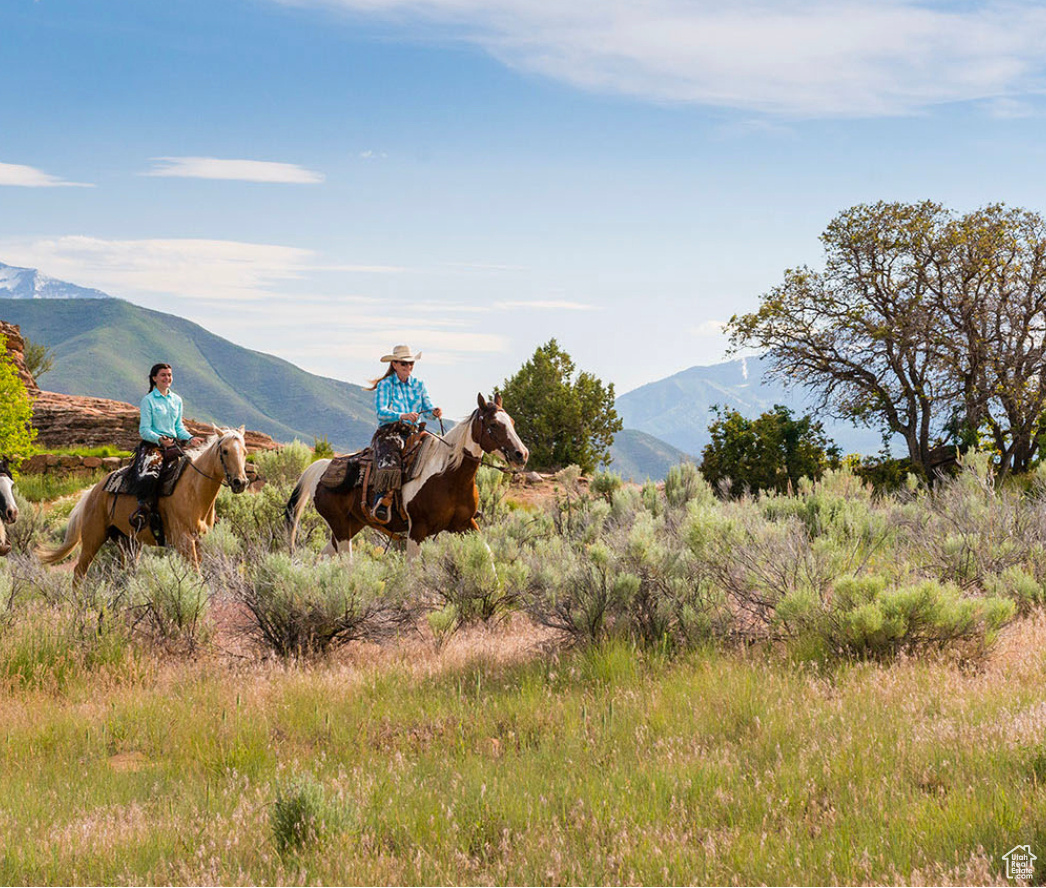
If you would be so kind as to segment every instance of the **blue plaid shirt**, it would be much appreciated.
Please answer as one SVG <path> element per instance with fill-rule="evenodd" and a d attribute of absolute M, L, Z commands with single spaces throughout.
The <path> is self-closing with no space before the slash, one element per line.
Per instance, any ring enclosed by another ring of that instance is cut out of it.
<path fill-rule="evenodd" d="M 375 393 L 375 406 L 379 425 L 397 422 L 402 414 L 414 412 L 422 413 L 431 411 L 434 405 L 427 392 L 425 385 L 421 380 L 411 376 L 405 382 L 400 382 L 397 375 L 394 373 L 378 381 Z"/>
<path fill-rule="evenodd" d="M 172 391 L 166 397 L 155 388 L 144 396 L 140 404 L 140 434 L 142 439 L 156 444 L 162 435 L 183 441 L 192 438 L 192 433 L 185 428 L 183 421 L 183 406 L 181 398 Z"/>

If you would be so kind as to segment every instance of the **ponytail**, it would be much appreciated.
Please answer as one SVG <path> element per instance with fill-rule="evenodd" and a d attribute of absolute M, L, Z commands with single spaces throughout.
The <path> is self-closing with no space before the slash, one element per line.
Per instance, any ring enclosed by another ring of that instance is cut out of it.
<path fill-rule="evenodd" d="M 390 363 L 388 368 L 384 375 L 378 378 L 370 380 L 370 385 L 363 390 L 367 391 L 372 391 L 376 390 L 378 383 L 395 372 L 394 366 Z"/>

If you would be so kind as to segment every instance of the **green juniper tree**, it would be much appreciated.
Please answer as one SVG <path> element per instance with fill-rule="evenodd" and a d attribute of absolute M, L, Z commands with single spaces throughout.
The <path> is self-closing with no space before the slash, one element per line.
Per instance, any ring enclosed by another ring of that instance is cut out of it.
<path fill-rule="evenodd" d="M 712 440 L 704 449 L 701 472 L 712 485 L 728 479 L 733 492 L 774 490 L 781 493 L 796 489 L 800 478 L 820 479 L 826 469 L 840 466 L 840 449 L 827 438 L 820 423 L 807 416 L 796 419 L 787 407 L 778 405 L 754 420 L 747 419 L 736 410 L 713 408 L 716 419 L 709 427 Z"/>
<path fill-rule="evenodd" d="M 524 364 L 516 374 L 502 384 L 501 393 L 515 420 L 518 433 L 530 450 L 530 465 L 537 469 L 552 470 L 575 464 L 588 474 L 609 461 L 609 450 L 615 435 L 623 426 L 614 406 L 614 383 L 605 384 L 589 372 L 576 373 L 575 363 L 554 338 L 536 350 L 532 358 Z"/>

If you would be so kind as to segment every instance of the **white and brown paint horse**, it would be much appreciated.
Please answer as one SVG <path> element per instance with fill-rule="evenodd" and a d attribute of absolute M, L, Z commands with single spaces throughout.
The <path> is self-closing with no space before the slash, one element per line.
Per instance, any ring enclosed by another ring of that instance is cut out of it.
<path fill-rule="evenodd" d="M 163 521 L 167 540 L 198 569 L 199 563 L 196 541 L 213 527 L 215 519 L 215 503 L 224 480 L 234 493 L 242 493 L 248 486 L 244 432 L 242 428 L 219 430 L 198 447 L 188 452 L 192 462 L 183 472 L 170 496 L 160 498 L 158 507 Z M 56 563 L 67 557 L 80 542 L 82 550 L 74 572 L 78 579 L 83 577 L 96 554 L 107 538 L 125 542 L 135 538 L 140 544 L 157 545 L 149 527 L 137 532 L 130 527 L 129 517 L 137 507 L 136 497 L 129 495 L 107 493 L 104 478 L 84 494 L 70 515 L 63 543 L 58 549 L 37 549 L 40 560 L 48 564 Z"/>
<path fill-rule="evenodd" d="M 17 520 L 19 512 L 14 495 L 14 481 L 7 456 L 0 459 L 0 557 L 5 556 L 11 551 L 11 545 L 7 538 L 6 525 L 12 524 Z"/>
<path fill-rule="evenodd" d="M 387 526 L 375 522 L 361 499 L 360 486 L 344 491 L 333 491 L 317 483 L 332 460 L 318 460 L 308 467 L 299 479 L 285 510 L 292 545 L 301 514 L 310 498 L 330 528 L 331 540 L 326 553 L 352 552 L 351 539 L 366 526 L 374 527 L 390 536 L 408 538 L 408 555 L 413 554 L 420 542 L 443 531 L 460 533 L 478 529 L 475 519 L 478 505 L 478 492 L 475 480 L 484 453 L 501 453 L 513 470 L 522 469 L 530 454 L 516 432 L 513 420 L 503 408 L 500 394 L 490 403 L 480 393 L 477 410 L 442 437 L 430 436 L 425 440 L 414 464 L 412 479 L 403 484 L 402 497 L 407 516 L 406 522 L 395 509 Z"/>

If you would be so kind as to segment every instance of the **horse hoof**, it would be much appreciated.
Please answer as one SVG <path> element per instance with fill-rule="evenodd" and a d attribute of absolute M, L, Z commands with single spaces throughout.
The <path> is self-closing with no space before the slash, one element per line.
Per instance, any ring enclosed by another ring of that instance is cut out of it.
<path fill-rule="evenodd" d="M 12 547 L 10 543 L 4 543 L 0 545 L 0 558 L 8 555 Z"/>

